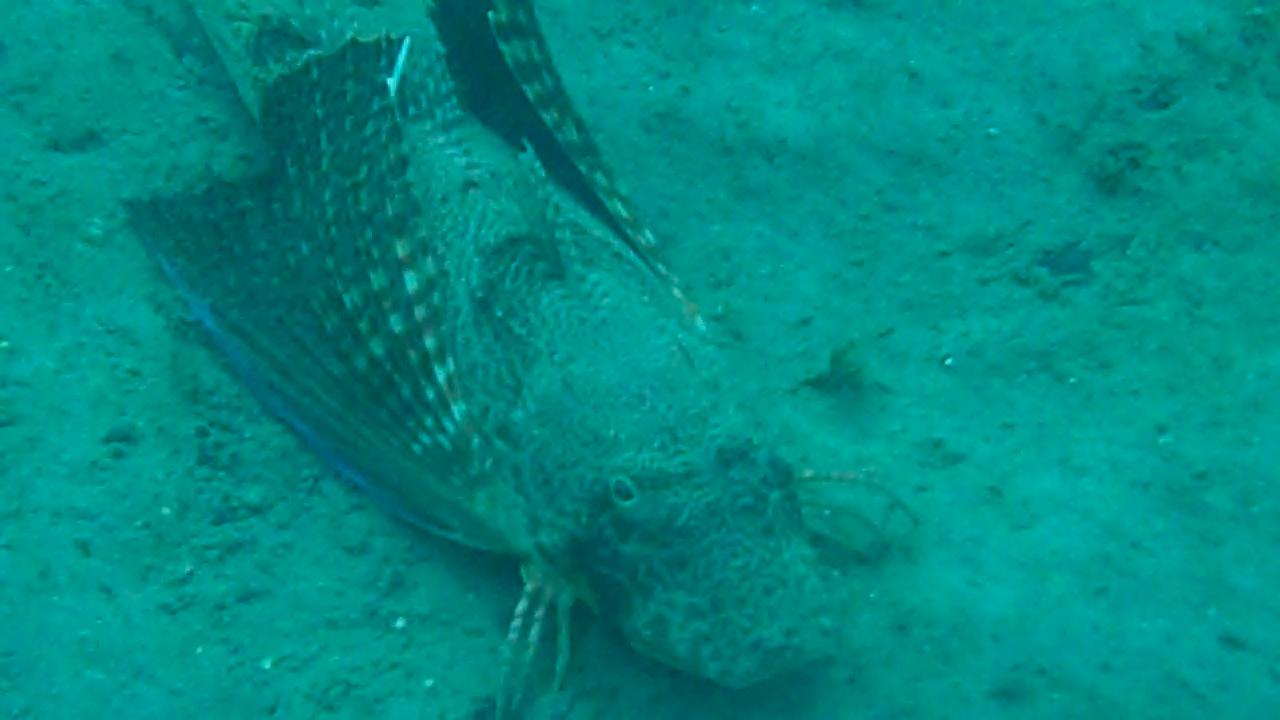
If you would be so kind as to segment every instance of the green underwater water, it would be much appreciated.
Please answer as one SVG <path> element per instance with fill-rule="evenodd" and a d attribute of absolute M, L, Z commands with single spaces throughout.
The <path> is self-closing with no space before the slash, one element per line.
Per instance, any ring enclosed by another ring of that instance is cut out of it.
<path fill-rule="evenodd" d="M 890 553 L 851 571 L 861 590 L 840 632 L 844 652 L 824 666 L 739 692 L 717 689 L 640 659 L 607 627 L 580 608 L 568 684 L 531 702 L 526 718 L 1265 718 L 1280 717 L 1280 244 L 1280 6 L 1232 1 L 1003 3 L 806 0 L 601 2 L 544 0 L 536 4 L 565 80 L 612 165 L 662 242 L 664 259 L 730 342 L 734 389 L 804 466 L 868 473 L 910 505 L 921 526 Z M 513 563 L 462 549 L 398 523 L 348 486 L 258 406 L 212 355 L 185 306 L 153 266 L 125 222 L 124 201 L 240 175 L 264 149 L 188 11 L 168 0 L 4 2 L 0 38 L 0 716 L 17 718 L 346 717 L 469 719 L 491 717 L 507 620 L 521 583 Z M 421 15 L 419 1 L 346 2 L 311 3 L 313 17 L 354 13 L 389 26 Z M 279 1 L 247 16 L 299 16 L 299 3 Z"/>

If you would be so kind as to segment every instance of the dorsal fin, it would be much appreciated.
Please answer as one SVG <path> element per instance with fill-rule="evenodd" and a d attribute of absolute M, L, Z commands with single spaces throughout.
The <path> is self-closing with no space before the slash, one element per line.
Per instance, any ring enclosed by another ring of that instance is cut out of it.
<path fill-rule="evenodd" d="M 638 216 L 629 197 L 622 191 L 585 122 L 574 106 L 554 62 L 531 0 L 492 0 L 493 7 L 488 16 L 493 34 L 510 70 L 530 103 L 605 210 L 611 225 L 639 262 L 661 280 L 684 306 L 686 311 L 701 327 L 702 321 L 695 306 L 686 296 L 676 278 L 654 254 L 657 243 L 652 231 Z"/>
<path fill-rule="evenodd" d="M 574 106 L 550 54 L 550 50 L 539 25 L 531 0 L 493 0 L 493 10 L 488 14 L 492 31 L 511 71 L 534 108 L 581 173 L 628 241 L 643 249 L 651 249 L 657 244 L 652 232 L 638 217 L 630 200 L 620 188 L 585 122 Z"/>

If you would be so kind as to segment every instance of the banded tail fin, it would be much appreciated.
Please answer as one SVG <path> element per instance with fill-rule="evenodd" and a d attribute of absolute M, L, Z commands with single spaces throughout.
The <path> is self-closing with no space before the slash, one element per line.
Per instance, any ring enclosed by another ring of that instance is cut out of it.
<path fill-rule="evenodd" d="M 174 279 L 235 370 L 269 406 L 319 452 L 399 514 L 474 547 L 509 551 L 515 527 L 503 528 L 504 517 L 519 518 L 519 502 L 472 472 L 477 448 L 469 431 L 465 391 L 457 381 L 446 328 L 446 273 L 441 252 L 409 176 L 410 158 L 404 138 L 406 122 L 429 122 L 445 131 L 457 111 L 435 57 L 420 52 L 405 59 L 405 39 L 386 36 L 371 40 L 350 40 L 331 51 L 315 54 L 265 88 L 259 120 L 276 158 L 261 177 L 217 185 L 200 193 L 135 203 L 130 209 L 135 228 L 167 274 Z"/>

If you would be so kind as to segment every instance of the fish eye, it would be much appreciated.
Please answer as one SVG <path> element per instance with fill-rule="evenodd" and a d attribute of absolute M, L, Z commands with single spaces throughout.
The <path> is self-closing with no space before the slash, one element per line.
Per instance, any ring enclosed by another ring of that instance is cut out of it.
<path fill-rule="evenodd" d="M 638 492 L 634 484 L 629 478 L 621 476 L 616 476 L 610 482 L 610 493 L 612 498 L 615 503 L 621 506 L 628 506 L 635 502 L 638 497 Z"/>

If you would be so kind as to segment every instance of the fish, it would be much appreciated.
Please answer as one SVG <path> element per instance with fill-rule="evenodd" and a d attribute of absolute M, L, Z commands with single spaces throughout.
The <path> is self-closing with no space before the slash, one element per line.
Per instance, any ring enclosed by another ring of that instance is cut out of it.
<path fill-rule="evenodd" d="M 572 608 L 583 604 L 614 628 L 636 652 L 661 664 L 723 686 L 739 689 L 811 666 L 835 654 L 834 631 L 849 606 L 840 547 L 850 548 L 868 520 L 843 478 L 799 469 L 763 440 L 765 419 L 744 411 L 720 344 L 711 342 L 664 271 L 658 272 L 651 241 L 590 166 L 599 156 L 581 146 L 568 154 L 586 162 L 614 222 L 600 217 L 552 179 L 535 151 L 514 145 L 481 123 L 461 102 L 440 39 L 430 31 L 351 33 L 273 65 L 261 87 L 243 97 L 268 157 L 242 177 L 206 179 L 199 187 L 138 198 L 126 205 L 130 226 L 240 382 L 316 453 L 391 514 L 460 545 L 515 558 L 523 580 L 504 644 L 503 704 L 517 704 L 547 628 L 555 622 L 553 685 L 562 686 L 569 670 Z"/>

